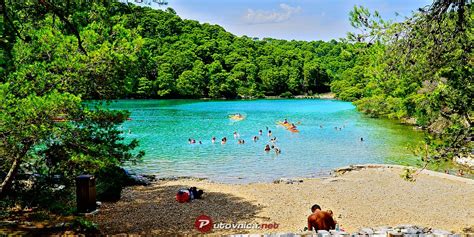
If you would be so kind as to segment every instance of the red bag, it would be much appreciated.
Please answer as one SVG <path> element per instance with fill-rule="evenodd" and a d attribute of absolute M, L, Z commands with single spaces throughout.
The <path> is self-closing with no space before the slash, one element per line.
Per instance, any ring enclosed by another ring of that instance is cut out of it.
<path fill-rule="evenodd" d="M 189 190 L 179 190 L 177 194 L 176 195 L 176 200 L 180 203 L 188 202 L 190 201 L 190 197 Z"/>

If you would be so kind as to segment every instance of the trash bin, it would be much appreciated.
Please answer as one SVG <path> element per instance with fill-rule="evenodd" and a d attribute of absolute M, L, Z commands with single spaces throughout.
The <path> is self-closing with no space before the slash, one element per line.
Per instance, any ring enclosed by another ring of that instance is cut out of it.
<path fill-rule="evenodd" d="M 95 177 L 91 175 L 81 175 L 76 177 L 76 191 L 77 213 L 88 213 L 92 212 L 96 210 L 96 194 Z"/>

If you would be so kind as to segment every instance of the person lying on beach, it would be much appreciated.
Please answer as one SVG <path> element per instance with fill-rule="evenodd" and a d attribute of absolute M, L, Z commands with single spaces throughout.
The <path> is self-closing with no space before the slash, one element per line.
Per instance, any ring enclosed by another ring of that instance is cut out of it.
<path fill-rule="evenodd" d="M 308 216 L 308 220 L 307 221 L 309 230 L 316 230 L 314 231 L 321 230 L 326 230 L 328 231 L 332 229 L 335 229 L 336 225 L 336 223 L 333 218 L 332 215 L 333 215 L 332 211 L 328 212 L 329 211 L 321 211 L 321 207 L 316 204 L 311 207 L 312 214 Z"/>

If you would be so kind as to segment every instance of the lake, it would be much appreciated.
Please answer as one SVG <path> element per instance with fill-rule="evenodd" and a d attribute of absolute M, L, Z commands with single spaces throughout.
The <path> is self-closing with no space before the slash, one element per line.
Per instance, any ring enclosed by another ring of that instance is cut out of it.
<path fill-rule="evenodd" d="M 220 182 L 240 183 L 257 182 L 267 182 L 283 177 L 312 177 L 326 175 L 331 169 L 352 164 L 380 163 L 395 164 L 416 164 L 416 159 L 409 148 L 422 139 L 422 134 L 411 127 L 398 124 L 392 121 L 369 118 L 358 112 L 351 103 L 334 100 L 297 99 L 293 100 L 249 100 L 227 101 L 183 100 L 118 100 L 109 107 L 113 109 L 122 109 L 130 111 L 132 120 L 124 123 L 122 127 L 126 140 L 137 138 L 140 143 L 140 149 L 146 152 L 143 162 L 128 168 L 140 173 L 152 173 L 159 177 L 182 176 L 189 176 L 207 178 Z M 267 135 L 267 128 L 272 131 L 272 136 L 277 138 L 275 144 L 282 152 L 278 156 L 274 151 L 264 152 L 265 144 L 273 145 Z M 285 119 L 295 123 L 300 132 L 293 133 L 276 123 Z M 229 115 L 240 113 L 246 118 L 241 121 L 230 120 Z M 228 142 L 222 146 L 220 139 L 227 136 Z M 196 144 L 188 144 L 188 138 L 196 139 Z M 233 138 L 234 131 L 240 135 L 239 139 Z M 259 136 L 258 142 L 251 141 L 254 136 Z M 246 144 L 237 144 L 238 139 L 244 140 Z M 211 141 L 212 137 L 218 138 L 214 145 Z M 263 130 L 263 136 L 258 135 L 259 130 Z"/>

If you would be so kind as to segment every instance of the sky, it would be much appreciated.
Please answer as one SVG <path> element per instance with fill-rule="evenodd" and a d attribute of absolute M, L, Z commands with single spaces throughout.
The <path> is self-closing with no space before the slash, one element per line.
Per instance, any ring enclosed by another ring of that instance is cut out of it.
<path fill-rule="evenodd" d="M 218 24 L 223 27 L 229 32 L 239 36 L 245 35 L 251 37 L 284 39 L 291 40 L 326 40 L 344 38 L 348 32 L 353 30 L 348 19 L 349 13 L 355 5 L 361 5 L 373 11 L 377 9 L 384 19 L 402 20 L 404 16 L 409 16 L 413 10 L 429 5 L 433 1 L 427 0 L 358 0 L 257 0 L 168 0 L 168 6 L 160 7 L 156 4 L 151 4 L 151 7 L 160 9 L 173 8 L 181 18 L 196 20 L 202 23 Z M 141 0 L 145 3 L 153 0 Z M 395 12 L 401 15 L 396 17 Z"/>

